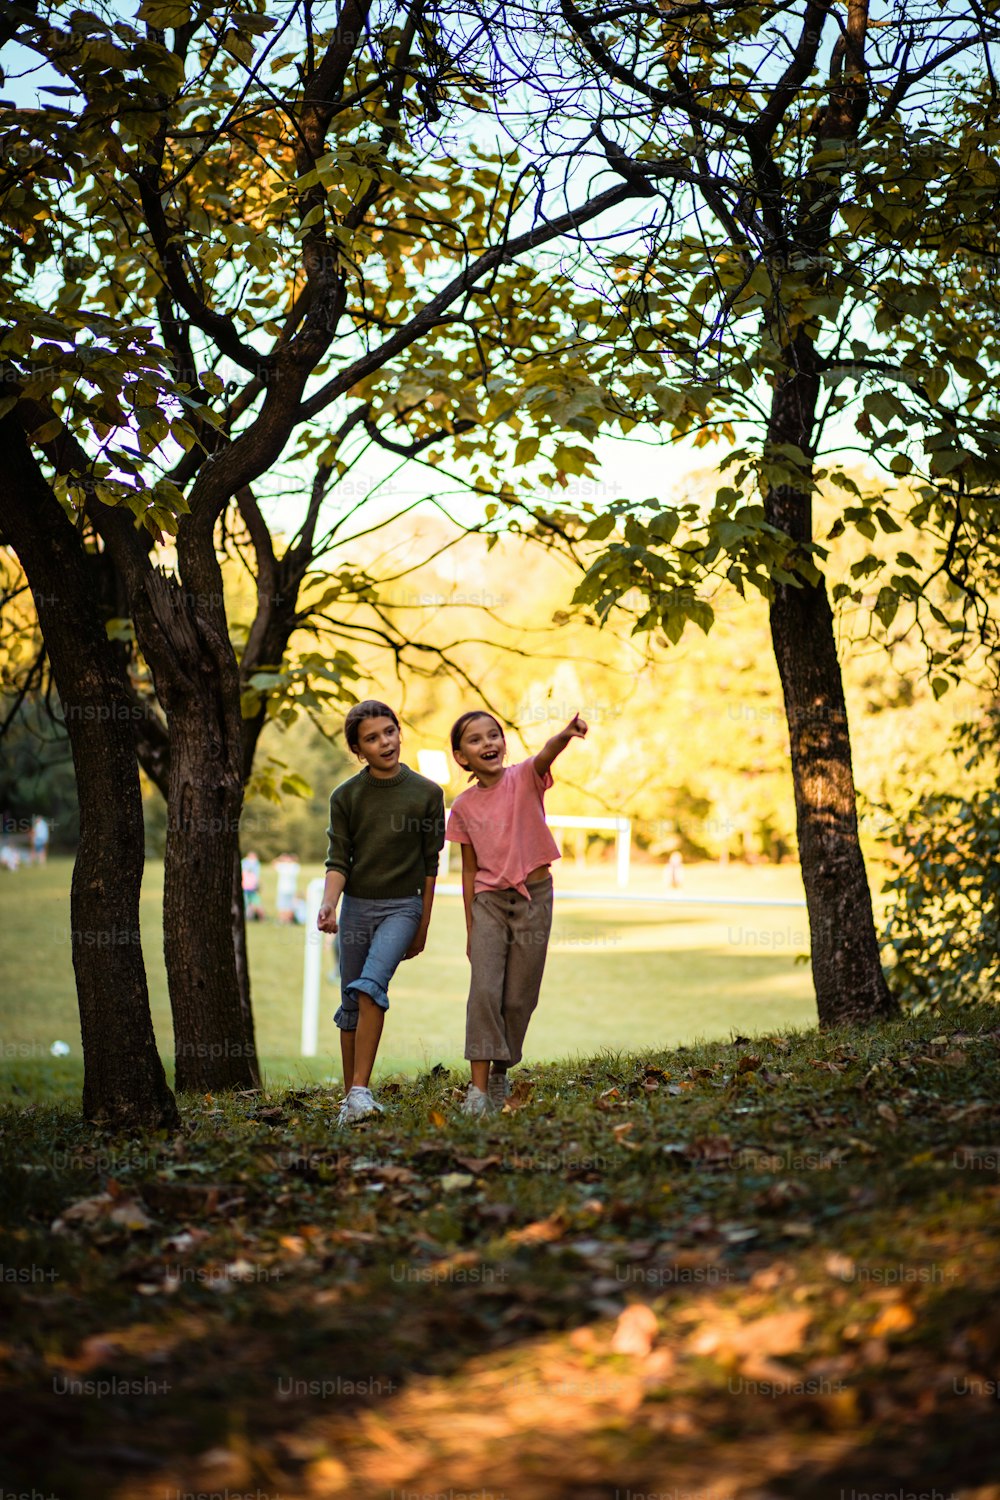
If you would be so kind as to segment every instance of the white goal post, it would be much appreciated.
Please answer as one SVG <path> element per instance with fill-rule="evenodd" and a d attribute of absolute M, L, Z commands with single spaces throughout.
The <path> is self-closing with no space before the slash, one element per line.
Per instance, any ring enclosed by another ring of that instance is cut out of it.
<path fill-rule="evenodd" d="M 617 883 L 619 887 L 628 887 L 630 875 L 631 819 L 621 816 L 583 817 L 564 815 L 548 815 L 545 820 L 551 829 L 574 829 L 586 831 L 613 831 L 615 835 L 616 853 Z"/>
<path fill-rule="evenodd" d="M 308 884 L 306 896 L 305 943 L 304 976 L 301 1036 L 301 1056 L 312 1057 L 317 1055 L 321 971 L 324 943 L 324 935 L 317 929 L 317 921 L 325 885 L 325 877 L 312 879 Z"/>

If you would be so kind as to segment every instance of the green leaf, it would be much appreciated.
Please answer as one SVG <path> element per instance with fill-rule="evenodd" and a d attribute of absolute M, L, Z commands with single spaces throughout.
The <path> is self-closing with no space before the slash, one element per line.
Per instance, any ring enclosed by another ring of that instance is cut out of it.
<path fill-rule="evenodd" d="M 588 540 L 603 541 L 610 535 L 614 528 L 616 519 L 614 515 L 605 513 L 591 522 L 585 534 Z"/>
<path fill-rule="evenodd" d="M 875 611 L 884 627 L 888 629 L 897 612 L 899 604 L 899 596 L 893 589 L 883 586 L 879 592 L 875 607 Z"/>
<path fill-rule="evenodd" d="M 947 387 L 948 383 L 948 371 L 942 367 L 936 367 L 927 370 L 923 376 L 923 384 L 933 402 L 937 402 Z"/>
<path fill-rule="evenodd" d="M 63 422 L 57 417 L 52 417 L 31 433 L 31 440 L 38 445 L 43 445 L 56 439 L 63 432 Z"/>
<path fill-rule="evenodd" d="M 137 12 L 138 18 L 153 27 L 160 30 L 175 29 L 186 24 L 191 18 L 193 7 L 182 0 L 143 0 Z"/>
<path fill-rule="evenodd" d="M 106 633 L 109 639 L 115 641 L 124 641 L 135 642 L 135 634 L 131 619 L 125 618 L 114 618 L 107 621 L 105 627 Z"/>
<path fill-rule="evenodd" d="M 306 799 L 311 798 L 313 793 L 312 786 L 296 773 L 291 773 L 281 778 L 281 790 L 289 795 L 297 796 Z"/>
<path fill-rule="evenodd" d="M 254 56 L 254 49 L 252 43 L 235 29 L 230 29 L 223 36 L 222 43 L 226 50 L 239 61 L 248 66 L 252 64 Z"/>

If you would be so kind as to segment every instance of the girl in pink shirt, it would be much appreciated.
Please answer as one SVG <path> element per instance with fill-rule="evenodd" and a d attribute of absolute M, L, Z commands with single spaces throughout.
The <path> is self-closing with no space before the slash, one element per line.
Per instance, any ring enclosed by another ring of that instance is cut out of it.
<path fill-rule="evenodd" d="M 551 765 L 572 739 L 585 737 L 588 726 L 576 715 L 536 756 L 506 768 L 506 745 L 502 727 L 490 713 L 475 710 L 461 715 L 451 730 L 451 747 L 458 766 L 473 773 L 476 783 L 458 796 L 451 810 L 446 837 L 462 847 L 463 887 L 471 971 L 465 1055 L 471 1064 L 472 1079 L 462 1112 L 478 1116 L 498 1109 L 509 1092 L 507 1070 L 521 1060 L 527 1026 L 538 999 L 552 920 L 552 882 L 550 864 L 560 854 L 544 819 L 543 793 L 552 785 Z"/>

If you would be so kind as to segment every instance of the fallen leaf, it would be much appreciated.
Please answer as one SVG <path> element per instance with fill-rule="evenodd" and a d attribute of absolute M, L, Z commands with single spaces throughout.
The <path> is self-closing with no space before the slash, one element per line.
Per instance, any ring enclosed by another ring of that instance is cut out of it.
<path fill-rule="evenodd" d="M 611 1344 L 612 1352 L 642 1358 L 648 1356 L 658 1333 L 658 1319 L 648 1304 L 634 1303 L 626 1307 L 619 1316 Z"/>
<path fill-rule="evenodd" d="M 808 1196 L 808 1190 L 804 1184 L 795 1179 L 780 1179 L 769 1185 L 767 1189 L 755 1197 L 754 1206 L 764 1212 L 777 1212 L 786 1208 L 791 1202 Z"/>
<path fill-rule="evenodd" d="M 877 1318 L 870 1331 L 872 1337 L 876 1338 L 906 1332 L 915 1325 L 916 1318 L 912 1309 L 906 1302 L 896 1301 L 886 1306 Z"/>
<path fill-rule="evenodd" d="M 490 1167 L 502 1165 L 502 1158 L 496 1155 L 491 1155 L 481 1158 L 461 1156 L 456 1154 L 454 1159 L 457 1163 L 476 1175 L 480 1175 Z"/>
<path fill-rule="evenodd" d="M 441 1176 L 439 1180 L 442 1189 L 445 1193 L 464 1189 L 474 1184 L 474 1178 L 470 1173 L 450 1172 Z"/>
<path fill-rule="evenodd" d="M 691 1159 L 714 1164 L 728 1162 L 733 1154 L 732 1142 L 728 1136 L 722 1135 L 711 1135 L 697 1138 L 687 1149 L 687 1154 Z"/>
<path fill-rule="evenodd" d="M 565 1234 L 566 1222 L 562 1214 L 557 1212 L 546 1219 L 532 1222 L 521 1229 L 511 1231 L 507 1237 L 512 1243 L 526 1244 L 549 1243 L 562 1238 Z"/>
<path fill-rule="evenodd" d="M 248 1118 L 257 1122 L 273 1125 L 283 1123 L 287 1117 L 283 1107 L 270 1107 L 257 1110 L 256 1114 L 251 1114 Z"/>
<path fill-rule="evenodd" d="M 737 1065 L 737 1073 L 742 1074 L 756 1071 L 762 1067 L 763 1063 L 763 1058 L 757 1055 L 747 1054 L 739 1058 Z"/>
<path fill-rule="evenodd" d="M 104 1193 L 77 1201 L 67 1206 L 53 1223 L 51 1227 L 53 1234 L 65 1233 L 68 1225 L 90 1223 L 106 1218 L 114 1201 L 110 1193 Z"/>
<path fill-rule="evenodd" d="M 132 1232 L 136 1232 L 153 1227 L 154 1222 L 150 1217 L 141 1203 L 135 1199 L 119 1200 L 109 1215 L 110 1221 Z"/>
<path fill-rule="evenodd" d="M 386 1165 L 377 1168 L 378 1174 L 383 1181 L 389 1184 L 408 1184 L 419 1180 L 418 1174 L 407 1168 L 393 1165 Z"/>
<path fill-rule="evenodd" d="M 535 1087 L 535 1079 L 526 1073 L 520 1071 L 513 1081 L 511 1093 L 504 1102 L 503 1108 L 505 1112 L 515 1112 L 525 1106 L 530 1100 Z"/>
<path fill-rule="evenodd" d="M 133 1233 L 151 1228 L 154 1222 L 139 1199 L 127 1198 L 108 1192 L 75 1202 L 67 1207 L 51 1226 L 52 1234 L 65 1234 L 73 1227 L 101 1223 L 112 1223 Z"/>

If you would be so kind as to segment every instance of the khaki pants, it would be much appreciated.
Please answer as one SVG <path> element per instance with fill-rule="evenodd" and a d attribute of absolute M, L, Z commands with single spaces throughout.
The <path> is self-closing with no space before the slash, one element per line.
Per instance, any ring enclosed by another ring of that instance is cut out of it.
<path fill-rule="evenodd" d="M 531 901 L 512 889 L 477 892 L 473 898 L 470 953 L 471 979 L 467 1012 L 466 1059 L 519 1063 L 528 1023 L 538 1001 L 552 921 L 553 885 L 550 877 L 531 885 Z"/>

